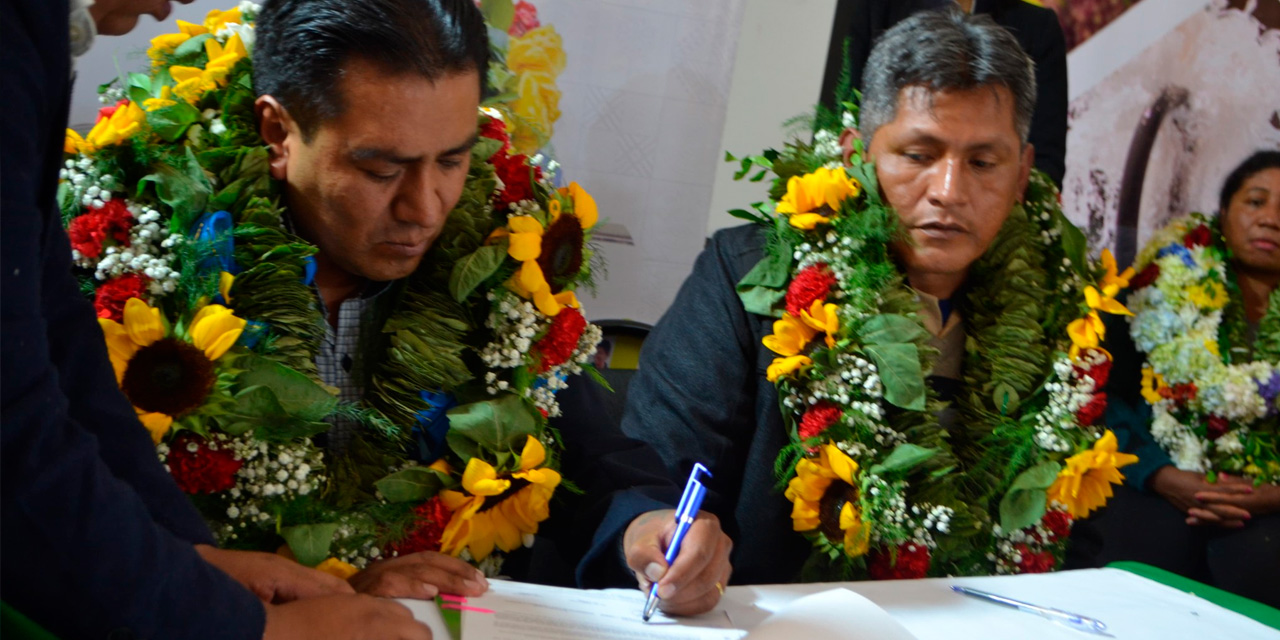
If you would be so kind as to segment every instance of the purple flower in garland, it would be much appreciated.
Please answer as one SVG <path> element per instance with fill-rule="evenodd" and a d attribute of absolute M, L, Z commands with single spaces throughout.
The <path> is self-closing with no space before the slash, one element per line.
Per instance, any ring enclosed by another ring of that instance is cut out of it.
<path fill-rule="evenodd" d="M 1268 408 L 1267 417 L 1274 416 L 1280 409 L 1277 405 L 1277 398 L 1280 397 L 1280 371 L 1274 372 L 1270 379 L 1265 382 L 1258 381 L 1257 383 L 1259 393 L 1263 398 Z"/>

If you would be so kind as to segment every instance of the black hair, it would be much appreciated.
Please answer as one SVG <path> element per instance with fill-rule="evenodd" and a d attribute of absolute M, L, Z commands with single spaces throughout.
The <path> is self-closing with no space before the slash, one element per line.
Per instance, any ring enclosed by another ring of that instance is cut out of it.
<path fill-rule="evenodd" d="M 886 31 L 876 42 L 868 58 L 864 72 L 862 101 L 859 116 L 861 138 L 869 144 L 877 129 L 895 118 L 901 90 L 912 85 L 922 86 L 933 92 L 1002 85 L 1009 89 L 1014 99 L 1015 127 L 1023 142 L 1027 141 L 1036 100 L 1036 84 L 1033 63 L 1010 32 L 997 24 L 988 15 L 970 15 L 956 8 L 917 12 Z"/>
<path fill-rule="evenodd" d="M 479 75 L 482 92 L 489 61 L 489 41 L 483 17 L 472 0 L 266 0 L 256 21 L 253 68 L 255 94 L 274 96 L 298 124 L 305 139 L 309 140 L 321 122 L 340 115 L 344 107 L 336 87 L 344 66 L 353 58 L 364 59 L 391 73 L 417 74 L 432 81 L 446 76 L 474 71 Z"/>
<path fill-rule="evenodd" d="M 1235 194 L 1239 191 L 1245 181 L 1254 175 L 1266 169 L 1280 168 L 1280 150 L 1260 150 L 1251 155 L 1232 171 L 1225 180 L 1220 194 L 1219 205 L 1219 216 L 1225 215 Z"/>

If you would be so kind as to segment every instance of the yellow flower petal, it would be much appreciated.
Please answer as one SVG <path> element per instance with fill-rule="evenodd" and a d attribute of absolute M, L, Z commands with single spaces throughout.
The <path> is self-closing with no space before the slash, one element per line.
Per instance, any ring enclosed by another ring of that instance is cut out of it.
<path fill-rule="evenodd" d="M 533 292 L 532 297 L 535 306 L 545 315 L 549 317 L 554 317 L 558 315 L 563 308 L 555 295 L 551 294 L 549 286 Z"/>
<path fill-rule="evenodd" d="M 776 382 L 778 378 L 792 373 L 813 363 L 809 357 L 802 355 L 796 355 L 787 357 L 775 359 L 771 365 L 767 368 L 767 379 L 771 382 Z"/>
<path fill-rule="evenodd" d="M 520 468 L 522 472 L 542 465 L 545 461 L 546 457 L 545 449 L 539 440 L 531 436 L 527 436 L 526 442 L 521 454 Z"/>
<path fill-rule="evenodd" d="M 834 445 L 826 444 L 821 448 L 821 454 L 824 464 L 840 479 L 852 486 L 858 486 L 853 479 L 858 470 L 858 464 Z"/>
<path fill-rule="evenodd" d="M 130 298 L 125 305 L 123 313 L 124 327 L 130 339 L 139 347 L 148 346 L 164 337 L 165 333 L 165 328 L 161 318 L 160 310 L 149 306 L 139 298 Z"/>
<path fill-rule="evenodd" d="M 234 315 L 231 310 L 221 305 L 206 305 L 197 314 L 190 325 L 189 332 L 193 345 L 203 350 L 210 361 L 215 361 L 234 345 L 247 325 L 247 321 Z"/>
<path fill-rule="evenodd" d="M 219 291 L 226 303 L 230 304 L 232 299 L 230 293 L 232 287 L 234 282 L 235 276 L 228 272 L 224 271 L 220 273 L 219 280 Z"/>
<path fill-rule="evenodd" d="M 491 465 L 477 457 L 473 457 L 468 462 L 463 474 L 462 483 L 464 488 L 474 496 L 488 496 L 499 495 L 508 489 L 511 481 L 497 478 L 496 470 Z"/>
<path fill-rule="evenodd" d="M 542 238 L 540 234 L 526 233 L 512 233 L 509 240 L 508 255 L 519 261 L 526 262 L 535 260 L 541 255 L 541 248 Z"/>
<path fill-rule="evenodd" d="M 567 190 L 568 194 L 572 197 L 574 208 L 573 214 L 578 218 L 583 229 L 588 229 L 596 225 L 598 221 L 598 209 L 594 198 L 576 182 L 571 182 Z M 562 193 L 566 191 L 562 189 Z"/>
<path fill-rule="evenodd" d="M 845 502 L 841 509 L 839 521 L 839 526 L 845 533 L 843 544 L 846 555 L 850 557 L 858 557 L 866 553 L 869 548 L 869 538 L 870 528 L 863 523 L 860 512 L 851 502 Z"/>
<path fill-rule="evenodd" d="M 319 564 L 314 568 L 318 571 L 329 574 L 342 580 L 346 580 L 360 571 L 355 566 L 333 557 L 330 557 Z"/>
<path fill-rule="evenodd" d="M 553 296 L 557 303 L 565 307 L 580 308 L 580 303 L 573 291 L 564 291 Z"/>
<path fill-rule="evenodd" d="M 508 219 L 508 226 L 513 234 L 525 233 L 534 234 L 541 236 L 544 230 L 542 224 L 535 218 L 531 216 L 514 216 Z"/>
<path fill-rule="evenodd" d="M 802 213 L 790 216 L 789 221 L 792 226 L 804 230 L 811 230 L 820 224 L 828 224 L 831 218 L 814 213 Z"/>
<path fill-rule="evenodd" d="M 107 318 L 98 318 L 99 324 L 104 333 L 106 345 L 108 349 L 109 358 L 116 376 L 117 383 L 121 384 L 129 361 L 137 351 L 139 347 L 129 336 L 123 325 Z"/>
<path fill-rule="evenodd" d="M 155 412 L 144 412 L 135 409 L 137 412 L 138 418 L 151 435 L 153 442 L 158 444 L 169 431 L 173 422 L 173 418 L 166 414 Z"/>

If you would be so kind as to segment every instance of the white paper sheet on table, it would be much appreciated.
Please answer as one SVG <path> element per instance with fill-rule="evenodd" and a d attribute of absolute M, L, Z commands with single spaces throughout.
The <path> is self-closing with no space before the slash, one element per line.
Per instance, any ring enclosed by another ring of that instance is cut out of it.
<path fill-rule="evenodd" d="M 899 581 L 730 587 L 717 610 L 703 616 L 645 625 L 639 618 L 645 595 L 637 590 L 586 591 L 495 581 L 487 595 L 471 599 L 470 605 L 495 610 L 495 614 L 463 613 L 463 640 L 576 640 L 588 638 L 638 640 L 650 639 L 739 640 L 750 630 L 768 631 L 766 620 L 775 613 L 784 619 L 777 628 L 787 632 L 779 637 L 809 640 L 831 637 L 831 631 L 785 626 L 787 614 L 807 621 L 821 611 L 821 623 L 843 630 L 838 637 L 877 640 L 897 639 L 889 625 L 882 630 L 875 621 L 888 615 L 917 640 L 1088 640 L 1091 636 L 1034 615 L 951 592 L 950 585 L 961 584 L 1006 596 L 1103 620 L 1116 640 L 1203 640 L 1221 638 L 1233 640 L 1280 640 L 1280 632 L 1197 597 L 1120 570 L 1102 569 L 1035 575 Z M 820 599 L 811 607 L 799 601 L 813 594 L 844 600 L 844 605 Z M 439 612 L 413 610 L 418 619 L 430 622 Z"/>
<path fill-rule="evenodd" d="M 742 631 L 729 628 L 729 621 L 723 612 L 713 612 L 704 616 L 682 619 L 679 623 L 660 615 L 647 624 L 640 618 L 645 595 L 636 589 L 592 591 L 560 588 L 501 581 L 490 581 L 490 591 L 483 596 L 469 599 L 468 605 L 495 611 L 491 613 L 464 612 L 462 618 L 463 640 L 577 640 L 581 639 L 620 640 L 738 640 L 746 634 Z"/>

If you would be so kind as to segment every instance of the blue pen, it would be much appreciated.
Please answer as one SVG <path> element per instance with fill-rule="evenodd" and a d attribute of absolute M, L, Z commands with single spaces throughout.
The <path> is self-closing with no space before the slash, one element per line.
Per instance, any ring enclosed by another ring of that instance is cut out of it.
<path fill-rule="evenodd" d="M 1042 616 L 1083 632 L 1106 636 L 1107 625 L 1095 619 L 1057 609 L 1040 606 L 968 587 L 954 585 L 950 588 L 956 592 Z"/>
<path fill-rule="evenodd" d="M 670 545 L 664 557 L 669 568 L 678 555 L 682 541 L 695 519 L 706 492 L 706 488 L 699 480 L 699 473 L 712 476 L 708 469 L 699 463 L 695 463 L 679 503 L 676 510 L 675 518 L 677 525 Z M 654 582 L 651 586 L 643 612 L 643 620 L 648 621 L 652 616 L 659 600 L 657 593 L 658 583 Z"/>

